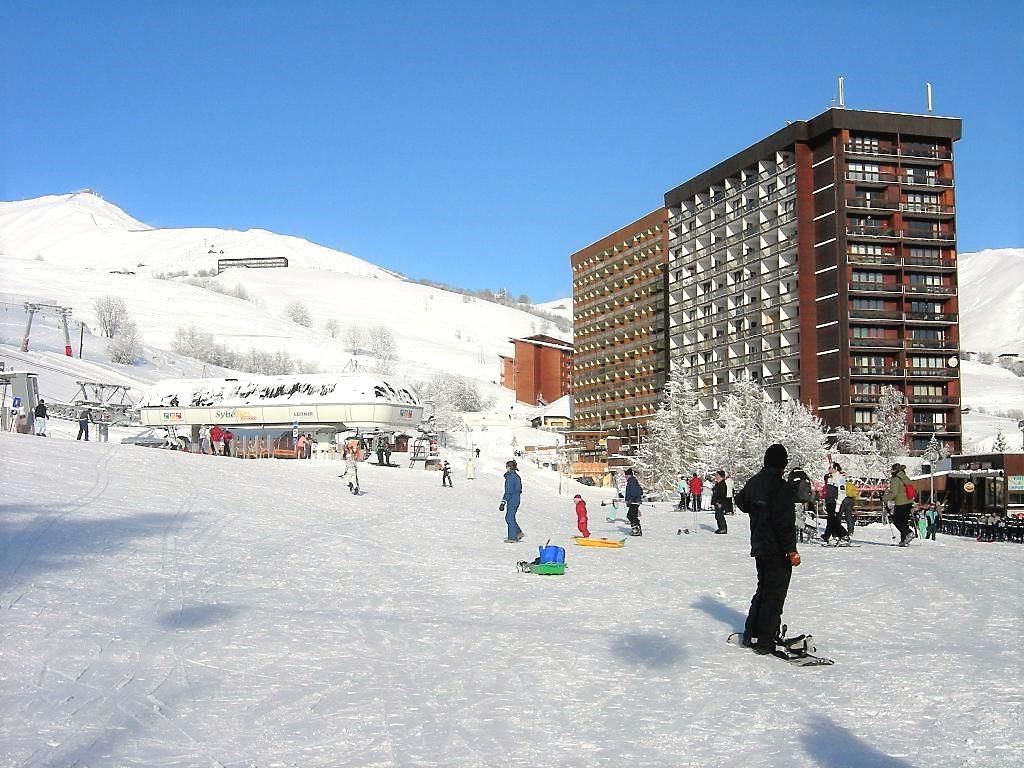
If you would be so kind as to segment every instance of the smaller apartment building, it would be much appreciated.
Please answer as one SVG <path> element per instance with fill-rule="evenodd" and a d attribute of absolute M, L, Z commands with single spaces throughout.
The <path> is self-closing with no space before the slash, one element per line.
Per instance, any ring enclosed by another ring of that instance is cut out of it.
<path fill-rule="evenodd" d="M 501 356 L 501 385 L 516 392 L 516 401 L 531 405 L 539 405 L 553 403 L 571 392 L 571 369 L 573 345 L 563 340 L 542 334 L 528 337 L 508 339 L 514 346 L 514 357 Z"/>

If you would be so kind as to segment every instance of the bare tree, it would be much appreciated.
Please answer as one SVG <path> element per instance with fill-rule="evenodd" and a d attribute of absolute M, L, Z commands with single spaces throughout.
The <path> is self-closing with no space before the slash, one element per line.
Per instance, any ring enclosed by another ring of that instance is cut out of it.
<path fill-rule="evenodd" d="M 110 295 L 104 295 L 96 299 L 93 304 L 93 309 L 96 316 L 101 334 L 106 337 L 112 339 L 117 333 L 121 326 L 128 317 L 128 311 L 124 300 L 119 297 Z"/>
<path fill-rule="evenodd" d="M 337 319 L 331 318 L 324 322 L 324 331 L 333 338 L 337 338 L 341 331 L 341 326 Z"/>
<path fill-rule="evenodd" d="M 298 324 L 308 328 L 312 327 L 313 322 L 312 317 L 307 307 L 302 303 L 298 301 L 292 301 L 285 309 L 284 313 L 287 318 Z"/>

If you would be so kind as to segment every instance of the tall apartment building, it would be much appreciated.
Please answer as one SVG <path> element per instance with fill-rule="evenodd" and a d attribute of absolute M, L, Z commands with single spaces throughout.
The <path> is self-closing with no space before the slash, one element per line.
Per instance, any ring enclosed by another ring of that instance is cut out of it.
<path fill-rule="evenodd" d="M 573 344 L 542 333 L 528 337 L 508 339 L 514 346 L 514 357 L 499 356 L 502 365 L 501 382 L 504 387 L 515 391 L 517 401 L 531 405 L 550 404 L 568 394 L 571 389 L 571 364 L 573 352 Z"/>
<path fill-rule="evenodd" d="M 774 400 L 800 400 L 815 409 L 829 426 L 867 427 L 883 386 L 891 384 L 907 395 L 911 449 L 921 450 L 933 435 L 958 452 L 961 432 L 953 142 L 961 136 L 961 120 L 952 118 L 832 109 L 810 120 L 793 123 L 667 193 L 669 330 L 671 355 L 693 372 L 703 408 L 715 411 L 732 383 L 747 376 L 760 382 Z"/>
<path fill-rule="evenodd" d="M 627 446 L 637 443 L 648 418 L 656 411 L 667 370 L 666 270 L 668 250 L 665 208 L 660 208 L 571 255 L 575 353 L 572 368 L 575 431 L 617 435 Z"/>

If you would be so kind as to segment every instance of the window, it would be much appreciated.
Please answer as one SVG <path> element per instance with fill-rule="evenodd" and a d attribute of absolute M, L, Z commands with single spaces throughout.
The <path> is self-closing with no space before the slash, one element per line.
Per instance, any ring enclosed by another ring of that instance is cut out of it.
<path fill-rule="evenodd" d="M 883 368 L 887 360 L 883 356 L 869 355 L 858 355 L 853 357 L 853 364 L 855 367 L 872 368 Z"/>
<path fill-rule="evenodd" d="M 862 298 L 853 298 L 851 302 L 851 308 L 855 309 L 876 310 L 883 310 L 885 307 L 884 301 L 880 299 Z"/>
<path fill-rule="evenodd" d="M 937 171 L 933 168 L 921 168 L 907 167 L 903 169 L 904 175 L 904 183 L 923 185 L 935 185 L 937 182 Z"/>
<path fill-rule="evenodd" d="M 870 395 L 877 395 L 881 394 L 881 385 L 877 383 L 866 383 L 860 382 L 853 385 L 853 391 L 855 394 Z"/>
<path fill-rule="evenodd" d="M 851 151 L 863 153 L 873 153 L 877 154 L 879 151 L 879 141 L 877 137 L 856 136 L 852 136 L 850 141 L 851 145 Z"/>
<path fill-rule="evenodd" d="M 914 328 L 910 330 L 910 338 L 914 340 L 931 340 L 940 341 L 945 340 L 945 329 L 934 329 L 928 328 L 924 329 L 918 328 Z"/>
<path fill-rule="evenodd" d="M 908 361 L 911 367 L 915 368 L 938 369 L 945 368 L 946 365 L 944 357 L 935 357 L 930 356 L 926 357 L 910 357 Z"/>
<path fill-rule="evenodd" d="M 848 252 L 852 254 L 863 255 L 882 255 L 883 253 L 882 245 L 870 244 L 850 244 L 848 247 Z"/>
<path fill-rule="evenodd" d="M 909 212 L 929 212 L 939 210 L 939 205 L 940 199 L 938 195 L 925 193 L 908 193 L 905 208 Z"/>
<path fill-rule="evenodd" d="M 939 249 L 918 247 L 910 247 L 907 252 L 907 256 L 912 258 L 929 259 L 933 259 L 938 260 L 940 257 L 940 253 Z"/>
<path fill-rule="evenodd" d="M 912 394 L 917 396 L 940 397 L 945 395 L 945 389 L 940 385 L 926 385 L 916 384 L 912 386 Z"/>
<path fill-rule="evenodd" d="M 880 283 L 884 282 L 884 273 L 880 271 L 854 270 L 853 273 L 853 282 Z"/>
<path fill-rule="evenodd" d="M 854 409 L 854 424 L 857 425 L 865 426 L 873 424 L 873 411 L 864 409 Z"/>
<path fill-rule="evenodd" d="M 878 326 L 864 327 L 856 326 L 851 328 L 851 333 L 853 338 L 884 338 L 884 328 Z"/>
<path fill-rule="evenodd" d="M 938 302 L 912 301 L 911 304 L 911 312 L 916 313 L 938 314 L 943 312 L 943 305 Z"/>
<path fill-rule="evenodd" d="M 879 164 L 849 162 L 848 165 L 847 177 L 852 180 L 857 181 L 871 181 L 875 182 L 879 181 Z"/>
<path fill-rule="evenodd" d="M 940 286 L 943 284 L 941 275 L 935 274 L 919 274 L 911 273 L 909 276 L 911 285 L 919 285 Z"/>

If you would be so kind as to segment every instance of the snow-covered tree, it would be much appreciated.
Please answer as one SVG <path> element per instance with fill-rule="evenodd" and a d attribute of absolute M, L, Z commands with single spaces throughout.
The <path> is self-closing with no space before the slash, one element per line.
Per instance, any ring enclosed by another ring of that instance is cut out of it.
<path fill-rule="evenodd" d="M 302 303 L 298 301 L 293 301 L 286 306 L 284 313 L 287 318 L 298 324 L 308 328 L 313 326 L 313 322 L 312 317 L 307 307 Z"/>
<path fill-rule="evenodd" d="M 661 404 L 647 425 L 647 436 L 641 443 L 632 462 L 640 480 L 646 487 L 672 491 L 680 475 L 689 473 L 697 466 L 700 458 L 701 416 L 697 397 L 686 370 L 678 360 L 674 360 L 669 379 L 666 383 Z"/>
<path fill-rule="evenodd" d="M 428 381 L 418 384 L 416 388 L 423 400 L 432 402 L 435 429 L 439 432 L 454 431 L 463 427 L 465 422 L 464 414 L 468 412 L 478 412 L 490 406 L 480 394 L 477 382 L 462 376 L 445 372 L 436 372 Z"/>
<path fill-rule="evenodd" d="M 111 362 L 126 365 L 135 365 L 142 357 L 142 340 L 136 324 L 129 316 L 122 319 L 116 332 L 108 345 L 108 352 Z"/>
<path fill-rule="evenodd" d="M 339 321 L 333 317 L 324 322 L 324 330 L 332 339 L 337 338 L 341 331 L 341 327 Z"/>
<path fill-rule="evenodd" d="M 93 310 L 97 320 L 99 329 L 102 335 L 108 338 L 113 339 L 125 321 L 129 316 L 126 304 L 122 298 L 110 295 L 105 295 L 95 299 L 93 303 Z"/>
<path fill-rule="evenodd" d="M 1003 432 L 1001 427 L 999 427 L 993 443 L 992 450 L 993 453 L 1005 453 L 1009 452 L 1009 444 L 1005 435 Z"/>
<path fill-rule="evenodd" d="M 393 334 L 389 328 L 382 326 L 378 326 L 369 331 L 369 344 L 371 353 L 376 360 L 377 372 L 384 374 L 391 373 L 398 358 L 398 348 Z"/>
<path fill-rule="evenodd" d="M 868 433 L 883 467 L 888 467 L 896 457 L 906 455 L 907 451 L 906 432 L 907 405 L 903 393 L 892 386 L 887 386 L 882 389 L 878 404 L 874 410 L 873 419 L 874 423 Z"/>
<path fill-rule="evenodd" d="M 775 403 L 769 400 L 760 386 L 755 382 L 745 380 L 734 383 L 719 410 L 716 419 L 704 425 L 702 439 L 702 469 L 705 473 L 721 469 L 732 474 L 741 485 L 762 468 L 765 450 L 775 442 L 785 446 L 790 457 L 789 467 L 804 467 L 813 475 L 826 464 L 827 446 L 825 430 L 822 422 L 804 404 L 794 401 Z"/>
<path fill-rule="evenodd" d="M 352 355 L 359 354 L 362 350 L 366 342 L 366 333 L 364 328 L 358 325 L 352 325 L 347 328 L 345 334 L 345 342 L 347 351 Z"/>

